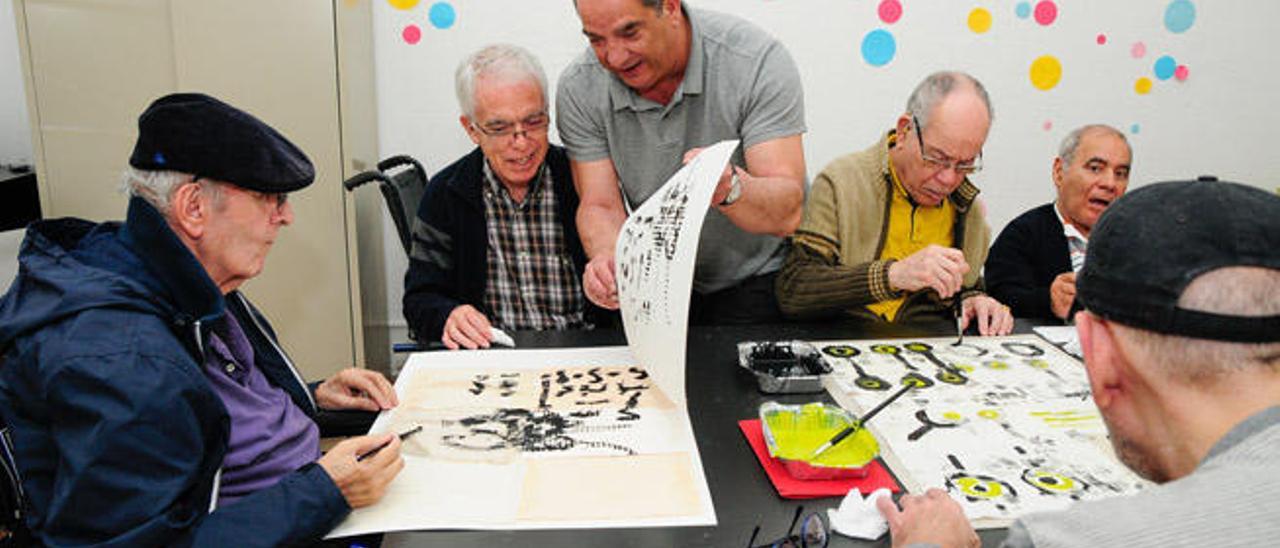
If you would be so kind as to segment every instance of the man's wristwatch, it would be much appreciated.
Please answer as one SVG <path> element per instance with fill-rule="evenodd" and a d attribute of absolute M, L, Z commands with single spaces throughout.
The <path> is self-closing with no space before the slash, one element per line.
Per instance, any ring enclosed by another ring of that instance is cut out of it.
<path fill-rule="evenodd" d="M 729 192 L 723 200 L 717 205 L 722 206 L 728 206 L 736 202 L 742 196 L 742 184 L 735 170 L 731 178 L 731 187 Z"/>

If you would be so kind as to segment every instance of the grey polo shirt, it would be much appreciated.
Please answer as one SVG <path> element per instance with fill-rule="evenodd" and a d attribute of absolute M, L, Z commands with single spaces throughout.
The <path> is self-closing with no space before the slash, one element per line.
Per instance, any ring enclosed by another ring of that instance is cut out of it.
<path fill-rule="evenodd" d="M 729 138 L 743 141 L 732 162 L 744 166 L 742 150 L 759 143 L 804 133 L 803 92 L 797 67 L 783 46 L 757 26 L 735 16 L 684 7 L 692 28 L 691 51 L 684 78 L 669 104 L 663 105 L 641 97 L 601 66 L 590 47 L 563 71 L 558 82 L 556 113 L 559 134 L 573 160 L 584 162 L 610 158 L 617 172 L 628 209 L 638 207 L 681 167 L 684 152 L 692 148 L 708 146 Z M 779 270 L 785 253 L 782 238 L 747 233 L 736 227 L 725 215 L 714 209 L 709 212 L 702 230 L 693 286 L 698 293 L 707 293 L 730 287 L 750 277 Z"/>

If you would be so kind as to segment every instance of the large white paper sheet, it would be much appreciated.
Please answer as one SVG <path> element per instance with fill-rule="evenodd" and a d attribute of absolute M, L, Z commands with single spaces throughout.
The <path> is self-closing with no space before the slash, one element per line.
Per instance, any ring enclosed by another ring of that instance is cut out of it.
<path fill-rule="evenodd" d="M 1032 512 L 1060 510 L 1077 501 L 1132 494 L 1149 485 L 1117 460 L 1107 440 L 1105 424 L 1093 403 L 1083 364 L 1037 336 L 1022 335 L 1001 337 L 965 337 L 963 345 L 953 346 L 954 338 L 836 341 L 814 342 L 835 372 L 825 381 L 829 392 L 843 406 L 861 414 L 872 407 L 908 378 L 920 385 L 876 416 L 867 426 L 880 440 L 882 456 L 910 492 L 919 493 L 930 487 L 945 488 L 961 505 L 976 528 L 1005 527 L 1020 515 Z"/>
<path fill-rule="evenodd" d="M 667 394 L 678 402 L 685 402 L 684 379 L 688 312 L 699 236 L 716 185 L 739 141 L 734 140 L 719 143 L 705 149 L 678 172 L 631 215 L 621 229 L 615 251 L 616 273 L 621 311 L 628 343 L 637 357 Z"/>
<path fill-rule="evenodd" d="M 715 525 L 715 515 L 687 412 L 653 384 L 627 347 L 419 353 L 411 356 L 395 385 L 401 406 L 378 417 L 372 432 L 403 431 L 420 424 L 425 431 L 409 438 L 402 447 L 406 465 L 379 503 L 353 512 L 329 537 L 414 529 L 524 529 Z"/>
<path fill-rule="evenodd" d="M 411 357 L 395 383 L 401 405 L 379 417 L 371 432 L 403 432 L 419 425 L 425 429 L 402 445 L 405 467 L 378 504 L 352 512 L 329 536 L 421 529 L 527 529 L 715 525 L 715 514 L 687 411 L 684 382 L 687 319 L 698 240 L 711 197 L 738 141 L 726 141 L 705 149 L 631 215 L 620 231 L 615 256 L 620 304 L 629 347 L 419 353 Z"/>

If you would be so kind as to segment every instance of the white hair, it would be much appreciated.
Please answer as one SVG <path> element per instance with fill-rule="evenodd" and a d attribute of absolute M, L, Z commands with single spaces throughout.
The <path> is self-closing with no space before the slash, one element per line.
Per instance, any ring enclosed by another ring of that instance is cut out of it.
<path fill-rule="evenodd" d="M 471 119 L 475 116 L 475 90 L 476 80 L 483 75 L 498 74 L 519 78 L 523 77 L 536 82 L 543 97 L 543 107 L 547 107 L 547 83 L 545 73 L 538 59 L 526 49 L 511 44 L 493 44 L 485 47 L 470 55 L 459 64 L 455 73 L 455 90 L 462 113 Z"/>
<path fill-rule="evenodd" d="M 122 175 L 121 182 L 122 189 L 131 197 L 135 196 L 143 199 L 167 217 L 170 212 L 170 203 L 174 192 L 184 184 L 199 183 L 205 191 L 210 192 L 215 204 L 221 203 L 221 188 L 212 181 L 203 179 L 199 180 L 193 175 L 176 171 L 160 170 L 145 170 L 128 166 Z"/>
<path fill-rule="evenodd" d="M 1083 136 L 1087 133 L 1096 131 L 1106 133 L 1118 137 L 1130 151 L 1130 155 L 1132 155 L 1132 149 L 1123 132 L 1111 126 L 1103 124 L 1089 124 L 1075 129 L 1066 135 L 1059 146 L 1058 157 L 1062 159 L 1064 164 L 1069 165 L 1071 164 L 1082 140 Z"/>

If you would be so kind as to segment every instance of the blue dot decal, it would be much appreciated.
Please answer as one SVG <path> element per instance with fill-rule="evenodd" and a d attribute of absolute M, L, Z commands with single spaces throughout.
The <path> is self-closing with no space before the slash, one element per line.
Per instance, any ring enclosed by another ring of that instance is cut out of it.
<path fill-rule="evenodd" d="M 1154 75 L 1160 80 L 1164 81 L 1174 76 L 1177 66 L 1175 59 L 1170 56 L 1166 55 L 1158 58 L 1154 65 Z"/>
<path fill-rule="evenodd" d="M 1024 19 L 1028 18 L 1031 12 L 1031 7 L 1030 2 L 1024 1 L 1018 3 L 1015 8 L 1015 13 L 1018 18 Z"/>
<path fill-rule="evenodd" d="M 447 2 L 437 2 L 430 7 L 429 12 L 429 19 L 432 25 L 439 29 L 446 29 L 452 27 L 456 20 L 456 13 L 452 5 Z"/>
<path fill-rule="evenodd" d="M 1189 29 L 1194 23 L 1196 16 L 1196 12 L 1194 4 L 1189 0 L 1174 0 L 1167 7 L 1165 12 L 1164 21 L 1165 26 L 1170 32 L 1177 33 L 1182 33 Z"/>
<path fill-rule="evenodd" d="M 1140 133 L 1141 128 L 1140 124 L 1136 123 L 1132 124 L 1130 128 L 1130 132 L 1135 135 Z"/>
<path fill-rule="evenodd" d="M 882 29 L 877 29 L 868 33 L 864 38 L 861 45 L 861 52 L 864 59 L 868 64 L 877 67 L 884 66 L 892 60 L 896 52 L 896 43 L 892 34 Z"/>

